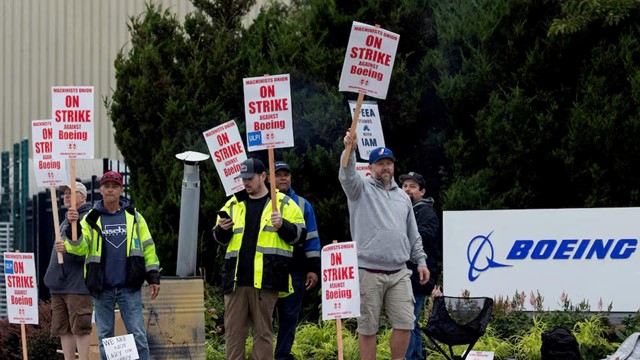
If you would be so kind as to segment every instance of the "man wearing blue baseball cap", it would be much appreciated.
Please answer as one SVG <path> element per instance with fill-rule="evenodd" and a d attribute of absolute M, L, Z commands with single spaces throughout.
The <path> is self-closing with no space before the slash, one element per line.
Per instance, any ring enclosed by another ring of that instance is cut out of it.
<path fill-rule="evenodd" d="M 362 360 L 375 360 L 380 313 L 383 305 L 393 329 L 390 340 L 391 359 L 403 359 L 407 350 L 415 319 L 414 311 L 415 301 L 412 295 L 411 272 L 406 266 L 406 262 L 410 260 L 418 265 L 419 280 L 422 285 L 428 282 L 430 274 L 426 264 L 426 257 L 418 230 L 411 202 L 407 194 L 400 189 L 394 180 L 395 157 L 390 149 L 383 147 L 376 148 L 370 153 L 369 162 L 370 178 L 364 178 L 355 171 L 355 148 L 357 144 L 355 136 L 347 132 L 343 140 L 345 147 L 351 146 L 351 153 L 346 167 L 339 166 L 339 179 L 348 200 L 351 236 L 357 245 L 361 299 L 360 316 L 357 321 L 358 343 Z M 346 155 L 343 151 L 341 159 Z"/>

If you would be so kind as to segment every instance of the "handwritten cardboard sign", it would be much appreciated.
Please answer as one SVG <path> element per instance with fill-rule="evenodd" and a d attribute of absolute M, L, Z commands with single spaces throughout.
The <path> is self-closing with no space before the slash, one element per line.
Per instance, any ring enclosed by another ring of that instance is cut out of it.
<path fill-rule="evenodd" d="M 139 355 L 136 347 L 134 338 L 133 334 L 126 334 L 128 335 L 117 336 L 103 339 L 102 341 L 107 359 L 110 360 L 132 360 L 139 359 Z"/>

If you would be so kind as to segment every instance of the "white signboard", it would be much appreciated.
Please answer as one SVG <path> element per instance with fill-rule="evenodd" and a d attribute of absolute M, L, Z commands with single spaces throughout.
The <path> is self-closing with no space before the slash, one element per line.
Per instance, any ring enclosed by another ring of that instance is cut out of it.
<path fill-rule="evenodd" d="M 392 32 L 363 23 L 353 22 L 339 84 L 339 91 L 347 91 L 360 93 L 382 99 L 386 98 L 400 35 Z"/>
<path fill-rule="evenodd" d="M 494 358 L 494 352 L 488 351 L 470 351 L 466 358 L 468 360 L 493 360 Z"/>
<path fill-rule="evenodd" d="M 370 154 L 375 148 L 385 146 L 384 138 L 378 107 L 376 102 L 366 101 L 362 103 L 356 129 L 356 135 L 358 142 L 358 151 L 361 158 L 368 160 Z M 357 101 L 349 101 L 350 109 L 352 114 L 354 113 L 357 105 Z"/>
<path fill-rule="evenodd" d="M 34 253 L 21 253 L 3 252 L 6 293 L 6 299 L 8 314 L 8 318 L 10 323 L 38 324 L 38 296 L 35 267 Z"/>
<path fill-rule="evenodd" d="M 52 153 L 52 133 L 51 120 L 34 120 L 32 123 L 33 160 L 36 185 L 40 187 L 47 187 L 52 186 L 56 187 L 63 184 L 69 184 L 69 172 L 67 171 L 66 160 L 59 158 L 53 158 Z"/>
<path fill-rule="evenodd" d="M 636 312 L 640 307 L 637 297 L 628 291 L 634 287 L 628 282 L 640 278 L 640 255 L 638 251 L 638 220 L 640 216 L 640 208 L 592 208 L 582 209 L 495 210 L 491 211 L 445 211 L 443 217 L 443 232 L 443 286 L 449 294 L 459 294 L 464 290 L 469 290 L 472 296 L 494 297 L 500 295 L 512 297 L 516 291 L 523 292 L 528 296 L 539 291 L 545 300 L 543 308 L 553 310 L 561 310 L 561 297 L 564 292 L 575 305 L 586 299 L 595 312 L 601 299 L 605 308 L 612 302 L 613 311 Z M 531 299 L 526 299 L 525 306 L 532 310 Z"/>
<path fill-rule="evenodd" d="M 369 163 L 367 162 L 356 162 L 356 172 L 360 174 L 363 178 L 369 177 L 371 176 L 371 172 L 369 168 Z"/>
<path fill-rule="evenodd" d="M 322 249 L 321 257 L 322 271 L 322 312 L 323 320 L 337 319 L 341 319 L 360 316 L 360 294 L 356 242 L 344 242 L 326 245 Z"/>
<path fill-rule="evenodd" d="M 294 147 L 289 74 L 284 74 L 243 79 L 246 122 L 247 126 L 247 136 L 248 152 L 273 148 Z"/>
<path fill-rule="evenodd" d="M 52 89 L 52 111 L 53 157 L 57 158 L 80 159 L 94 159 L 94 86 L 54 86 Z"/>
<path fill-rule="evenodd" d="M 133 334 L 124 335 L 108 338 L 103 339 L 102 341 L 107 359 L 110 360 L 132 360 L 139 359 L 139 355 L 136 347 L 134 338 Z"/>
<path fill-rule="evenodd" d="M 236 122 L 232 120 L 206 131 L 203 133 L 213 161 L 216 167 L 227 196 L 244 189 L 244 187 L 241 179 L 235 177 L 239 175 L 242 162 L 247 159 L 246 153 Z"/>

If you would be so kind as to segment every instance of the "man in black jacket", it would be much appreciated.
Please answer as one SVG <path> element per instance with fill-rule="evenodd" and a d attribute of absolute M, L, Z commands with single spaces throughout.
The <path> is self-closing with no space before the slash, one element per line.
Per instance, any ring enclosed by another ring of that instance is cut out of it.
<path fill-rule="evenodd" d="M 414 297 L 416 302 L 414 311 L 415 315 L 415 326 L 412 332 L 410 341 L 406 356 L 407 360 L 424 360 L 422 337 L 418 322 L 420 315 L 424 307 L 426 297 L 431 293 L 437 280 L 438 275 L 436 269 L 438 254 L 437 236 L 439 227 L 439 220 L 433 208 L 434 200 L 430 197 L 424 198 L 426 191 L 426 183 L 422 175 L 411 171 L 407 174 L 401 175 L 399 179 L 403 190 L 411 199 L 418 229 L 422 240 L 424 250 L 427 255 L 427 266 L 431 275 L 429 281 L 422 286 L 419 282 L 419 278 L 417 272 L 417 265 L 411 262 L 407 262 L 407 267 L 413 270 L 411 278 Z"/>

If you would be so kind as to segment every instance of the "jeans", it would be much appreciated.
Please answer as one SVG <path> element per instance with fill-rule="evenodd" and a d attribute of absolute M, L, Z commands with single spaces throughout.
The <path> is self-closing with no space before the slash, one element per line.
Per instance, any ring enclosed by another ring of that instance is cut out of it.
<path fill-rule="evenodd" d="M 107 360 L 103 346 L 102 339 L 113 337 L 114 333 L 115 318 L 114 313 L 117 302 L 123 322 L 128 333 L 133 334 L 140 360 L 150 360 L 149 348 L 144 324 L 142 302 L 140 289 L 135 290 L 127 288 L 113 288 L 111 289 L 106 289 L 97 297 L 93 297 L 96 325 L 98 334 L 100 354 L 102 360 Z"/>
<path fill-rule="evenodd" d="M 419 326 L 419 317 L 424 307 L 426 295 L 418 295 L 414 294 L 415 300 L 415 309 L 414 307 L 415 321 L 414 328 L 411 332 L 410 342 L 407 351 L 406 356 L 406 360 L 424 360 L 422 332 Z"/>
<path fill-rule="evenodd" d="M 294 356 L 290 353 L 295 337 L 296 328 L 301 308 L 304 293 L 305 273 L 298 271 L 293 271 L 291 274 L 294 293 L 286 297 L 278 299 L 276 307 L 278 316 L 279 325 L 275 350 L 275 360 L 295 360 Z"/>

